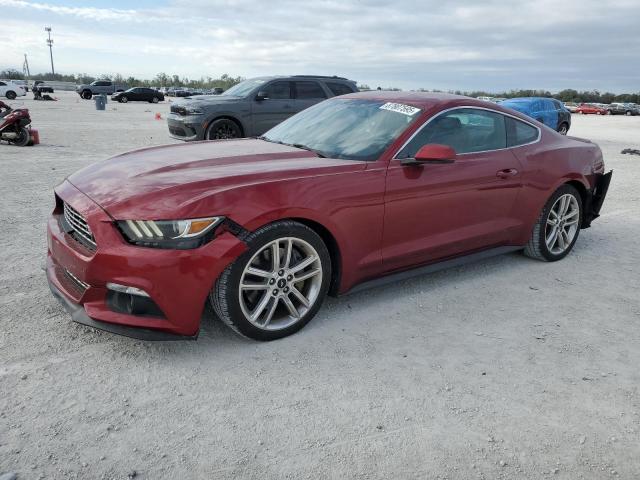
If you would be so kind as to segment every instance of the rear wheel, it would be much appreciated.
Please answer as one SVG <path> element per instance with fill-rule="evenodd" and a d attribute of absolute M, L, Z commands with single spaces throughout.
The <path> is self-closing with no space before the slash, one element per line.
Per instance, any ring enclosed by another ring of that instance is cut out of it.
<path fill-rule="evenodd" d="M 28 130 L 24 127 L 20 127 L 18 132 L 18 136 L 14 139 L 9 142 L 13 144 L 14 145 L 22 147 L 25 146 L 29 143 L 30 139 L 30 135 Z"/>
<path fill-rule="evenodd" d="M 563 122 L 559 127 L 558 129 L 558 133 L 559 133 L 562 135 L 567 135 L 569 129 L 568 124 Z"/>
<path fill-rule="evenodd" d="M 15 99 L 17 95 L 16 94 L 14 91 L 7 91 L 5 95 L 7 99 L 11 100 Z"/>
<path fill-rule="evenodd" d="M 528 256 L 544 261 L 556 261 L 565 257 L 572 249 L 579 235 L 582 218 L 582 204 L 580 194 L 572 185 L 563 185 L 553 194 L 544 207 L 535 225 L 530 239 L 523 252 Z"/>
<path fill-rule="evenodd" d="M 242 137 L 241 129 L 237 123 L 229 119 L 219 119 L 212 122 L 207 131 L 206 139 L 211 140 L 238 138 Z"/>
<path fill-rule="evenodd" d="M 212 305 L 219 318 L 236 332 L 255 340 L 273 340 L 293 334 L 305 326 L 318 311 L 328 291 L 331 275 L 331 263 L 329 253 L 322 239 L 309 227 L 294 221 L 280 221 L 265 226 L 250 234 L 245 240 L 250 249 L 237 259 L 222 273 L 210 295 Z"/>

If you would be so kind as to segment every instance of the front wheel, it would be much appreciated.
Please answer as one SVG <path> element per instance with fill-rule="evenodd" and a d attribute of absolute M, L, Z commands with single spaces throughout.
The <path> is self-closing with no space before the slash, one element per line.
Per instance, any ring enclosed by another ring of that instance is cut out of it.
<path fill-rule="evenodd" d="M 88 100 L 90 100 L 92 97 L 92 92 L 88 90 L 84 90 L 81 94 L 81 98 Z"/>
<path fill-rule="evenodd" d="M 123 103 L 127 103 L 128 102 L 128 98 L 126 96 L 122 96 L 119 98 L 119 102 Z"/>
<path fill-rule="evenodd" d="M 157 103 L 159 102 L 159 98 L 157 97 L 153 97 L 152 102 L 153 103 Z"/>
<path fill-rule="evenodd" d="M 305 225 L 292 221 L 280 221 L 265 226 L 250 234 L 245 240 L 249 246 L 248 250 L 224 270 L 210 294 L 210 301 L 219 318 L 239 334 L 257 340 L 274 340 L 293 334 L 302 328 L 315 316 L 328 292 L 331 276 L 331 261 L 326 245 L 317 233 Z"/>
<path fill-rule="evenodd" d="M 582 220 L 582 204 L 580 194 L 572 185 L 562 185 L 551 197 L 545 205 L 535 225 L 530 239 L 523 252 L 528 256 L 543 261 L 556 261 L 565 257 L 572 249 L 578 237 Z"/>
<path fill-rule="evenodd" d="M 240 128 L 237 123 L 229 119 L 224 118 L 213 121 L 207 130 L 206 139 L 211 140 L 230 139 L 243 137 Z"/>
<path fill-rule="evenodd" d="M 7 91 L 5 95 L 7 99 L 11 100 L 15 99 L 17 95 L 16 94 L 14 91 Z"/>

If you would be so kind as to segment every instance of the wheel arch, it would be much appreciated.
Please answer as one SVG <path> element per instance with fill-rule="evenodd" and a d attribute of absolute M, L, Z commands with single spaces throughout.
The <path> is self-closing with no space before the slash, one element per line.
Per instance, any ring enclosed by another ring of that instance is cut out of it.
<path fill-rule="evenodd" d="M 339 290 L 342 271 L 342 261 L 340 248 L 336 239 L 332 233 L 325 226 L 318 222 L 307 218 L 295 217 L 290 217 L 289 220 L 298 222 L 310 228 L 321 237 L 327 247 L 328 248 L 331 260 L 331 281 L 329 289 L 329 295 L 337 296 Z"/>

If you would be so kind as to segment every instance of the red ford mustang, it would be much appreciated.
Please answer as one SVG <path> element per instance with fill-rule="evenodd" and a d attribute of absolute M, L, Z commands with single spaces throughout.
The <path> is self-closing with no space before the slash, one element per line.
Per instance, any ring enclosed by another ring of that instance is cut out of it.
<path fill-rule="evenodd" d="M 545 261 L 558 261 L 570 252 L 581 230 L 597 217 L 610 181 L 599 147 L 589 141 L 563 136 L 519 113 L 470 98 L 440 94 L 371 92 L 340 96 L 307 109 L 270 130 L 262 138 L 193 143 L 142 149 L 106 160 L 76 172 L 55 189 L 56 207 L 48 223 L 48 279 L 53 292 L 71 312 L 75 321 L 112 332 L 144 339 L 196 338 L 207 300 L 220 318 L 240 334 L 259 340 L 277 339 L 299 330 L 316 314 L 326 294 L 338 294 L 512 250 L 523 250 L 526 255 Z"/>

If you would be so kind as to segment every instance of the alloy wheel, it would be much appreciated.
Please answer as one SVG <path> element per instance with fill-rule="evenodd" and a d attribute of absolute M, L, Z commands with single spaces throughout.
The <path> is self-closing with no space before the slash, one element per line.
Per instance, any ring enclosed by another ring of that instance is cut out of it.
<path fill-rule="evenodd" d="M 548 250 L 555 255 L 560 255 L 570 248 L 578 232 L 580 208 L 578 202 L 575 196 L 571 194 L 564 194 L 557 199 L 550 210 L 547 218 L 545 232 L 545 240 Z"/>
<path fill-rule="evenodd" d="M 213 128 L 209 132 L 209 140 L 216 140 L 238 138 L 239 134 L 237 130 L 230 122 L 224 122 Z"/>
<path fill-rule="evenodd" d="M 320 296 L 323 274 L 320 256 L 313 246 L 300 238 L 290 237 L 283 237 L 270 242 L 253 255 L 244 268 L 240 281 L 239 292 L 239 302 L 243 314 L 250 323 L 263 330 L 279 330 L 287 328 L 301 320 L 312 308 Z"/>

